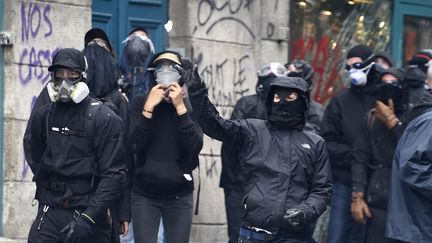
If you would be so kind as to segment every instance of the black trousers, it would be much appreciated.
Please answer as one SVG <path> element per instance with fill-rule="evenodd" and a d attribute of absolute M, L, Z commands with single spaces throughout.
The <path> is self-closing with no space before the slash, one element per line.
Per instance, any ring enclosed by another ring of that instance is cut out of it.
<path fill-rule="evenodd" d="M 193 213 L 193 197 L 192 193 L 181 197 L 169 199 L 153 198 L 143 196 L 133 193 L 132 196 L 132 213 L 133 223 L 134 239 L 135 243 L 156 243 L 161 217 L 163 222 L 165 239 L 167 243 L 187 243 L 189 242 Z"/>
<path fill-rule="evenodd" d="M 229 240 L 228 243 L 237 243 L 239 239 L 239 233 L 241 224 L 242 214 L 243 209 L 242 202 L 243 194 L 235 191 L 224 189 L 225 197 L 225 206 L 227 219 L 228 233 Z"/>
<path fill-rule="evenodd" d="M 387 216 L 387 211 L 382 209 L 371 207 L 369 207 L 371 211 L 372 215 L 372 217 L 368 222 L 366 228 L 366 232 L 365 243 L 373 243 L 377 242 L 382 243 L 396 243 L 401 242 L 396 240 L 387 238 L 385 236 L 385 231 Z"/>
<path fill-rule="evenodd" d="M 43 211 L 44 205 L 40 205 L 38 211 L 36 218 L 31 226 L 28 238 L 28 243 L 63 243 L 66 233 L 61 233 L 62 229 L 74 220 L 75 210 L 71 209 L 54 208 L 50 207 L 44 214 Z M 105 214 L 95 220 L 96 224 L 93 229 L 93 234 L 90 238 L 82 240 L 80 243 L 92 243 L 96 242 L 105 243 L 109 243 L 110 241 L 111 226 L 107 215 Z M 40 223 L 42 215 L 43 217 L 43 223 Z"/>

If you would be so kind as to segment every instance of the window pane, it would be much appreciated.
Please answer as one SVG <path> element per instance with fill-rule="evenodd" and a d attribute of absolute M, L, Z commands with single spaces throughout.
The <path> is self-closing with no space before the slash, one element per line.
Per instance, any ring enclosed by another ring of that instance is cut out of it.
<path fill-rule="evenodd" d="M 355 0 L 351 1 L 331 0 L 322 0 L 318 1 L 304 0 L 292 0 L 290 7 L 290 26 L 289 59 L 292 60 L 297 58 L 304 59 L 312 64 L 315 70 L 313 91 L 311 96 L 322 104 L 326 102 L 339 91 L 347 87 L 347 83 L 343 81 L 343 72 L 346 53 L 352 46 L 359 44 L 366 44 L 376 51 L 387 51 L 390 47 L 390 32 L 392 8 L 391 1 L 385 0 Z"/>
<path fill-rule="evenodd" d="M 424 49 L 432 49 L 432 18 L 405 15 L 404 17 L 403 54 L 403 59 L 405 63 L 418 51 Z"/>

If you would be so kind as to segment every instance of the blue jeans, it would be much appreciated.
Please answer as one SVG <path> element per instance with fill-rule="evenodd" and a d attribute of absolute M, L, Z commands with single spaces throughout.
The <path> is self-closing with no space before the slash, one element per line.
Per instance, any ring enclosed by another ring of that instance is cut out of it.
<path fill-rule="evenodd" d="M 349 242 L 354 243 L 363 243 L 365 234 L 365 226 L 358 223 L 352 218 L 351 211 L 351 206 L 352 190 L 351 186 L 338 181 L 334 181 L 330 207 L 331 207 L 329 224 L 328 231 L 328 243 L 345 243 Z"/>

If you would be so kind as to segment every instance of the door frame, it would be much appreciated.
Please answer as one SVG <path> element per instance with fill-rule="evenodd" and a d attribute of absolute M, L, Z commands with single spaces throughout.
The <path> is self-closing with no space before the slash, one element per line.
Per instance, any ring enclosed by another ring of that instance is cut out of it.
<path fill-rule="evenodd" d="M 1 181 L 0 190 L 0 222 L 2 222 L 3 216 L 3 182 L 3 142 L 4 138 L 3 133 L 4 119 L 4 112 L 3 103 L 4 95 L 3 91 L 4 85 L 4 60 L 3 47 L 0 46 L 0 124 L 1 122 L 0 129 L 0 154 L 1 152 L 0 161 L 0 183 Z M 0 0 L 0 13 L 2 13 L 1 17 L 0 18 L 0 30 L 3 30 L 3 23 L 4 9 L 3 0 Z M 3 235 L 3 223 L 0 223 L 0 235 Z"/>
<path fill-rule="evenodd" d="M 403 28 L 404 16 L 407 15 L 422 17 L 432 17 L 432 1 L 428 0 L 394 0 L 393 11 L 392 26 L 391 43 L 393 60 L 394 60 L 396 66 L 402 66 L 403 48 Z"/>

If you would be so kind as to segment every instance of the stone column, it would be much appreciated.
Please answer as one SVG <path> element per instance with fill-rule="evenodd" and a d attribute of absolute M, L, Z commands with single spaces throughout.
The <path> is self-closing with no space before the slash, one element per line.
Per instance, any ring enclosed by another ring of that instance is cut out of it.
<path fill-rule="evenodd" d="M 51 62 L 54 54 L 61 48 L 71 47 L 82 49 L 84 45 L 84 35 L 91 26 L 91 0 L 59 0 L 45 1 L 27 0 L 23 1 L 11 0 L 4 0 L 4 29 L 13 33 L 15 37 L 15 42 L 13 46 L 4 48 L 4 133 L 3 140 L 4 144 L 3 153 L 3 235 L 10 238 L 26 238 L 31 224 L 37 212 L 37 204 L 32 207 L 32 200 L 34 196 L 35 186 L 32 180 L 33 175 L 25 160 L 22 142 L 24 133 L 31 109 L 37 96 L 50 78 L 50 74 L 47 69 Z"/>

